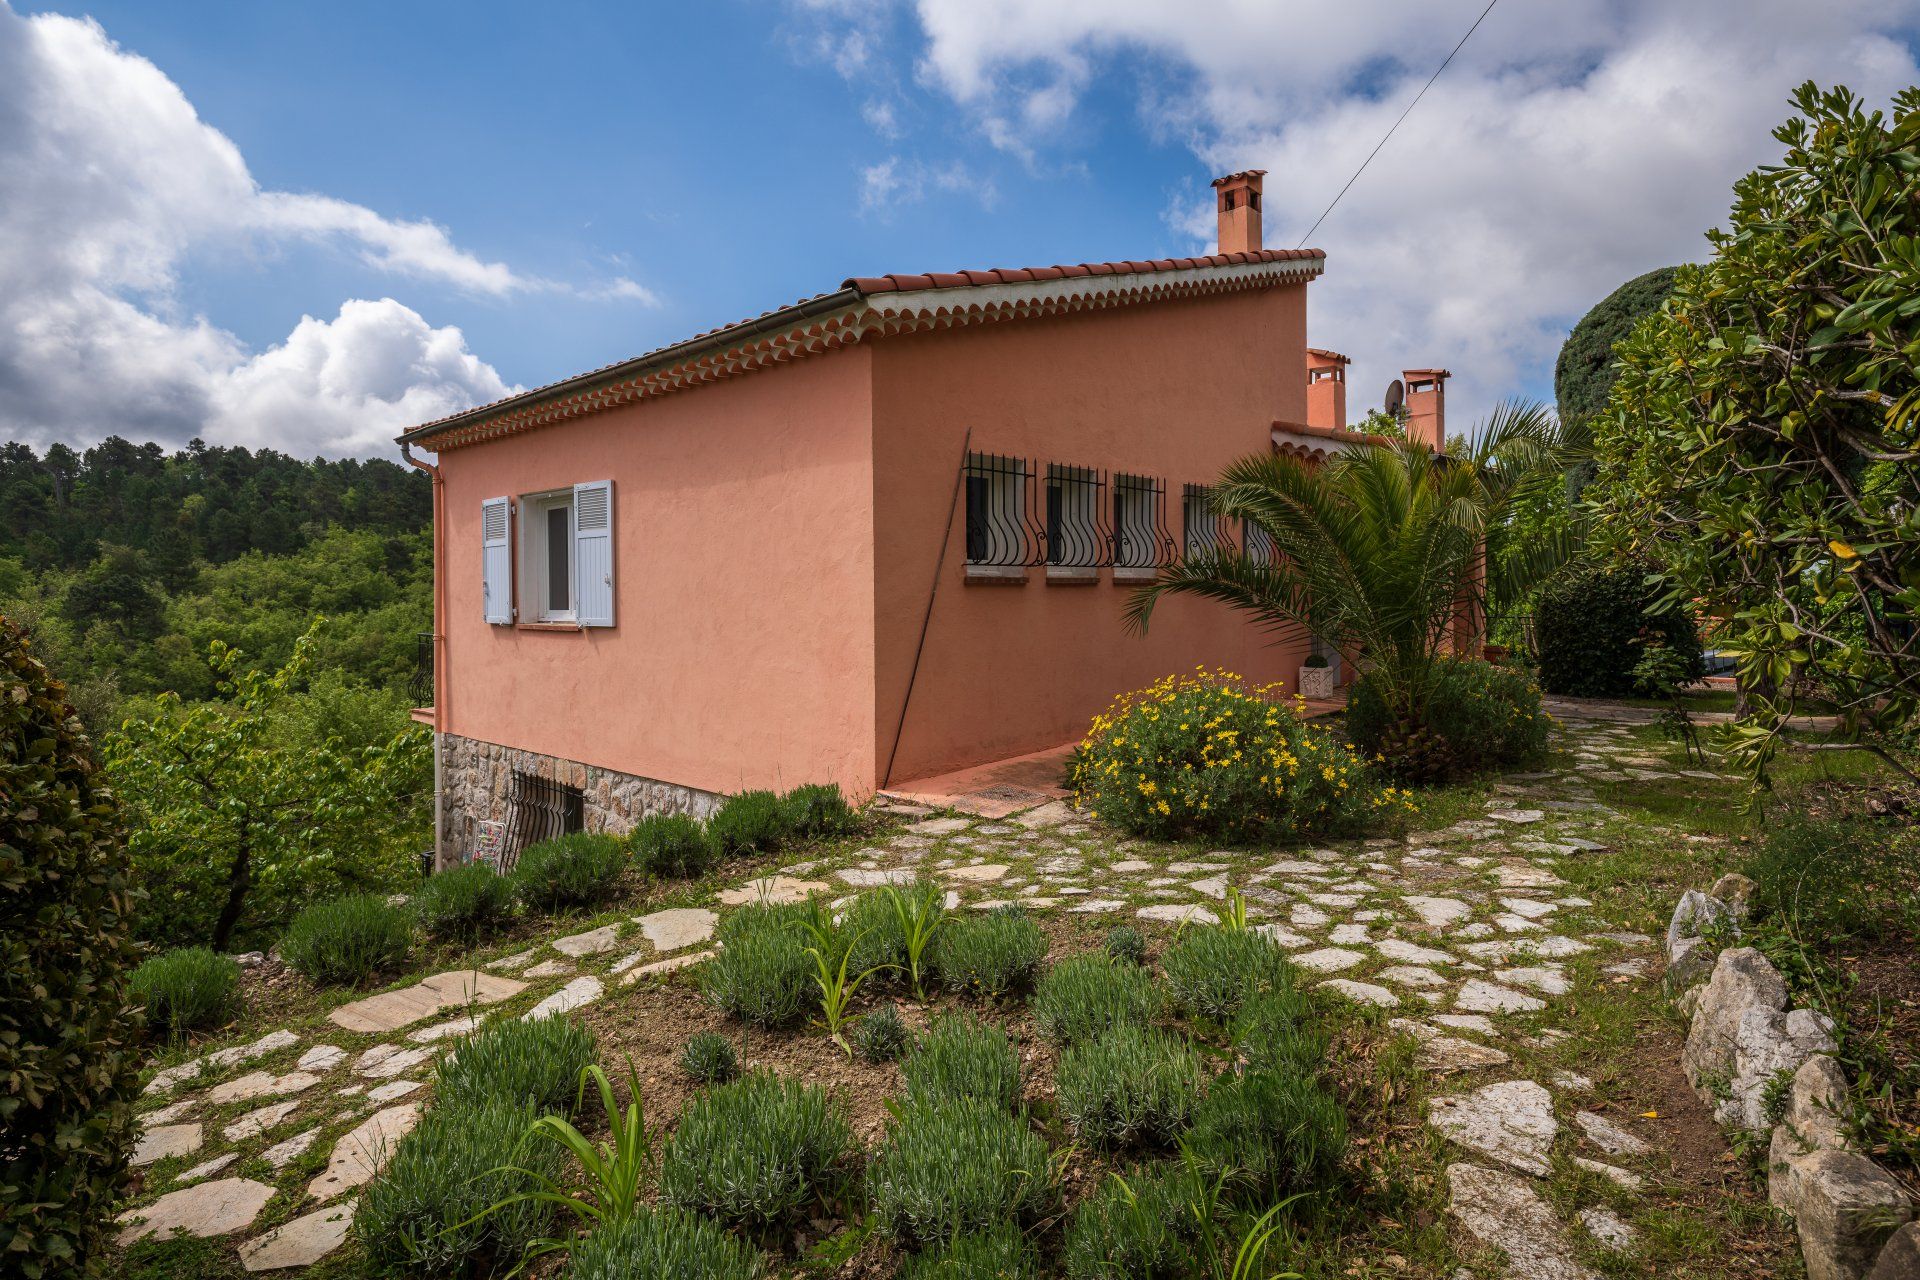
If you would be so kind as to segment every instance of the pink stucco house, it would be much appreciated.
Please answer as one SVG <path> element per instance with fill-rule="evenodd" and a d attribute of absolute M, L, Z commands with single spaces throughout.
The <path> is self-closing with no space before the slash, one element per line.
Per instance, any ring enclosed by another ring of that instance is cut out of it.
<path fill-rule="evenodd" d="M 1307 349 L 1307 287 L 1324 269 L 1322 252 L 1261 247 L 1259 171 L 1219 179 L 1220 251 L 1210 257 L 849 279 L 835 290 L 619 363 L 407 431 L 402 452 L 433 475 L 436 565 L 431 708 L 417 713 L 435 729 L 442 861 L 566 828 L 621 829 L 648 811 L 705 811 L 722 792 L 830 780 L 854 795 L 1074 740 L 1115 693 L 1201 663 L 1290 684 L 1302 659 L 1218 605 L 1169 599 L 1145 639 L 1124 634 L 1119 617 L 1130 587 L 1189 544 L 1242 537 L 1206 511 L 1203 488 L 1232 459 L 1266 447 L 1325 454 L 1345 440 L 1345 358 Z M 1442 439 L 1444 370 L 1424 370 L 1408 400 L 1411 429 Z"/>

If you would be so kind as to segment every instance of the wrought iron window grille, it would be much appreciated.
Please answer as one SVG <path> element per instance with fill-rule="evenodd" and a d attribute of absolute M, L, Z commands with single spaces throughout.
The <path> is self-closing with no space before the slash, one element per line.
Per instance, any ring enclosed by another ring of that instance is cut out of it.
<path fill-rule="evenodd" d="M 1242 520 L 1243 544 L 1248 561 L 1259 566 L 1271 567 L 1277 563 L 1277 547 L 1271 534 L 1262 526 L 1251 520 Z"/>
<path fill-rule="evenodd" d="M 1119 569 L 1152 569 L 1171 563 L 1175 554 L 1175 542 L 1167 527 L 1166 490 L 1164 482 L 1150 477 L 1122 474 L 1114 477 L 1111 527 L 1113 547 L 1111 563 Z"/>
<path fill-rule="evenodd" d="M 1043 513 L 1036 510 L 1031 481 L 1035 468 L 1028 459 L 975 453 L 967 460 L 965 476 L 966 518 L 965 558 L 968 565 L 1002 567 L 1027 567 L 1047 563 L 1047 533 Z"/>
<path fill-rule="evenodd" d="M 1049 463 L 1045 494 L 1046 563 L 1050 568 L 1097 569 L 1112 565 L 1113 539 L 1107 499 L 1108 481 L 1104 471 Z"/>
<path fill-rule="evenodd" d="M 1231 552 L 1235 549 L 1228 522 L 1216 512 L 1211 502 L 1211 487 L 1190 483 L 1183 486 L 1184 554 L 1189 557 L 1212 553 Z"/>
<path fill-rule="evenodd" d="M 415 667 L 409 682 L 409 692 L 410 704 L 415 707 L 433 707 L 435 698 L 434 655 L 434 633 L 417 633 Z"/>
<path fill-rule="evenodd" d="M 582 789 L 516 769 L 513 773 L 507 828 L 507 841 L 501 852 L 500 872 L 504 873 L 513 869 L 521 852 L 532 844 L 584 830 L 584 795 Z"/>

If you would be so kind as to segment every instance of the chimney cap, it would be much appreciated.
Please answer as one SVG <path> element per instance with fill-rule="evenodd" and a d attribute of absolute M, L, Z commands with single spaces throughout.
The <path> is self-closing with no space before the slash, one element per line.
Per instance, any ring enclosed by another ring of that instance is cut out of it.
<path fill-rule="evenodd" d="M 1423 376 L 1439 380 L 1443 380 L 1452 376 L 1448 369 L 1434 367 L 1434 368 L 1403 369 L 1403 376 L 1410 378 Z"/>
<path fill-rule="evenodd" d="M 1252 169 L 1229 174 L 1213 180 L 1211 185 L 1217 188 L 1233 183 L 1242 181 L 1252 183 L 1263 177 L 1267 171 L 1259 169 Z"/>
<path fill-rule="evenodd" d="M 1344 365 L 1352 362 L 1350 357 L 1328 349 L 1307 347 L 1308 354 L 1323 360 L 1334 361 Z"/>

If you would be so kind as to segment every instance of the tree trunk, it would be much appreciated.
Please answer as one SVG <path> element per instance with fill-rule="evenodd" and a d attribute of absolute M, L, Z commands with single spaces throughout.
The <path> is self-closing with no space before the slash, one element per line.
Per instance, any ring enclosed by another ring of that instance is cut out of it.
<path fill-rule="evenodd" d="M 1735 721 L 1744 722 L 1759 714 L 1759 700 L 1764 699 L 1770 703 L 1777 697 L 1778 689 L 1770 676 L 1764 676 L 1751 686 L 1743 679 L 1736 679 L 1736 694 L 1734 706 Z"/>
<path fill-rule="evenodd" d="M 211 945 L 215 951 L 223 952 L 227 950 L 231 935 L 240 918 L 251 879 L 250 854 L 250 840 L 244 833 L 238 842 L 230 869 L 227 897 L 215 926 Z"/>

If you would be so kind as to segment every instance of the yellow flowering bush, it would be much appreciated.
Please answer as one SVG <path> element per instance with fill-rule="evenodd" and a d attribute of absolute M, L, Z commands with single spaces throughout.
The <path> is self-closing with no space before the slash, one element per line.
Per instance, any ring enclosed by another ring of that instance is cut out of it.
<path fill-rule="evenodd" d="M 1231 672 L 1198 669 L 1193 674 L 1168 676 L 1147 689 L 1124 694 L 1095 720 L 1073 759 L 1071 778 L 1077 802 L 1104 821 L 1152 838 L 1200 837 L 1247 842 L 1356 831 L 1386 818 L 1401 818 L 1414 810 L 1407 792 L 1380 785 L 1370 769 L 1335 732 L 1303 723 L 1298 701 L 1288 699 L 1280 685 L 1253 686 Z"/>

